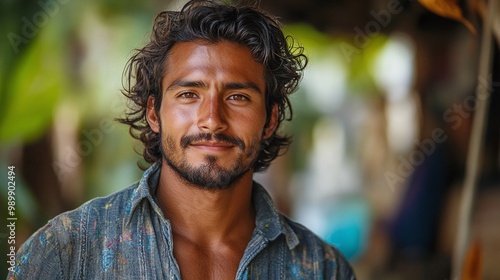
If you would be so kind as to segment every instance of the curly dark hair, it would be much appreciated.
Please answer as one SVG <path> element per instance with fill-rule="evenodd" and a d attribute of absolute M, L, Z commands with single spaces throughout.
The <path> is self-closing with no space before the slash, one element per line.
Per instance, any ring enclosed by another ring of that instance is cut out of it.
<path fill-rule="evenodd" d="M 287 147 L 291 142 L 291 136 L 279 135 L 277 131 L 283 120 L 291 120 L 293 115 L 290 101 L 288 96 L 295 91 L 308 60 L 303 53 L 303 48 L 297 45 L 292 37 L 284 35 L 277 19 L 254 7 L 237 4 L 226 4 L 208 0 L 194 0 L 189 2 L 179 11 L 164 11 L 158 14 L 154 20 L 150 42 L 141 49 L 137 49 L 135 54 L 130 58 L 124 71 L 125 83 L 123 93 L 129 100 L 129 109 L 124 118 L 117 118 L 119 122 L 129 125 L 130 134 L 145 145 L 143 156 L 147 163 L 161 162 L 162 157 L 161 146 L 161 135 L 152 131 L 145 118 L 148 98 L 153 95 L 155 102 L 155 111 L 159 111 L 162 98 L 161 82 L 166 70 L 164 65 L 171 49 L 175 43 L 192 41 L 201 39 L 211 42 L 217 42 L 227 40 L 248 47 L 254 58 L 263 65 L 265 70 L 267 126 L 269 122 L 273 105 L 277 104 L 279 113 L 278 124 L 274 133 L 270 138 L 263 140 L 261 150 L 253 168 L 256 172 L 266 170 L 270 164 L 279 154 L 281 149 Z"/>

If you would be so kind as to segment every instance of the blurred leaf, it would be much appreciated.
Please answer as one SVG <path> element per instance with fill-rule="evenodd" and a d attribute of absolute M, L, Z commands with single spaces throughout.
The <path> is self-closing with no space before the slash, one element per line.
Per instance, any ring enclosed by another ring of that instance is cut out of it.
<path fill-rule="evenodd" d="M 467 19 L 463 17 L 463 14 L 457 0 L 418 0 L 419 3 L 427 9 L 436 14 L 440 16 L 458 21 L 465 25 L 468 30 L 474 35 L 477 33 L 473 25 Z"/>
<path fill-rule="evenodd" d="M 342 66 L 347 72 L 346 80 L 349 94 L 360 95 L 364 97 L 370 97 L 377 93 L 376 87 L 373 76 L 370 70 L 373 64 L 388 40 L 388 37 L 382 34 L 365 35 L 364 46 L 358 46 L 352 42 L 352 38 L 344 38 L 334 37 L 319 31 L 310 25 L 306 24 L 292 24 L 285 27 L 285 33 L 292 35 L 296 38 L 305 49 L 305 53 L 309 58 L 310 66 L 316 60 L 327 61 L 330 57 L 337 63 L 342 63 Z M 350 55 L 349 59 L 338 59 L 346 56 L 341 47 L 342 44 L 346 44 L 357 51 Z"/>
<path fill-rule="evenodd" d="M 306 52 L 311 53 L 319 52 L 325 50 L 323 49 L 331 48 L 333 41 L 329 36 L 317 30 L 310 25 L 306 24 L 291 24 L 284 27 L 285 34 L 290 35 L 298 39 L 299 43 L 305 48 Z"/>
<path fill-rule="evenodd" d="M 61 54 L 49 26 L 45 26 L 39 35 L 26 51 L 15 68 L 12 80 L 8 82 L 5 101 L 7 106 L 2 106 L 6 109 L 0 122 L 0 143 L 5 143 L 15 141 L 20 141 L 31 140 L 39 136 L 50 124 L 54 110 L 60 94 L 62 82 Z"/>
<path fill-rule="evenodd" d="M 371 37 L 369 42 L 361 51 L 359 55 L 353 57 L 348 69 L 347 81 L 351 92 L 366 97 L 372 96 L 378 92 L 371 69 L 373 69 L 373 65 L 382 50 L 388 41 L 388 37 L 382 34 Z"/>
<path fill-rule="evenodd" d="M 484 261 L 483 259 L 484 251 L 479 241 L 477 239 L 472 241 L 467 251 L 466 257 L 463 269 L 463 280 L 476 280 L 483 279 L 483 271 Z"/>

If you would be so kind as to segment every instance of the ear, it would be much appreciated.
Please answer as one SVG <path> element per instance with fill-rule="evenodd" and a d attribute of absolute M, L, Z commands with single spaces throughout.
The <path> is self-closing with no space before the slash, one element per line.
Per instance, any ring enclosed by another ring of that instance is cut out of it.
<path fill-rule="evenodd" d="M 148 99 L 146 111 L 146 120 L 151 128 L 153 132 L 158 133 L 160 132 L 160 124 L 157 113 L 155 109 L 155 100 L 153 96 L 150 96 Z"/>
<path fill-rule="evenodd" d="M 278 124 L 278 105 L 276 104 L 274 104 L 272 109 L 270 119 L 267 125 L 264 129 L 264 133 L 263 138 L 266 139 L 267 139 L 272 136 L 275 131 Z"/>

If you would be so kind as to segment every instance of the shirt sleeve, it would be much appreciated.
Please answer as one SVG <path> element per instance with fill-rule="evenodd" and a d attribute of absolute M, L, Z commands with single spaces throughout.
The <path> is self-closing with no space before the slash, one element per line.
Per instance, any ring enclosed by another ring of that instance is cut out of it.
<path fill-rule="evenodd" d="M 7 279 L 64 279 L 60 245 L 59 239 L 61 232 L 57 230 L 57 223 L 51 221 L 32 235 L 19 249 L 16 255 L 16 264 L 13 269 L 9 271 Z"/>

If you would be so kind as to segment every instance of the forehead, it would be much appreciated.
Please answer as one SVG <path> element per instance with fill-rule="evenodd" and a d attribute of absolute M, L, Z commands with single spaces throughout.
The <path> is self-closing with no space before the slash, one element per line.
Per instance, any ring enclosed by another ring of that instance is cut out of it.
<path fill-rule="evenodd" d="M 189 78 L 198 79 L 210 79 L 211 81 L 224 80 L 229 80 L 243 82 L 249 81 L 255 83 L 264 90 L 265 84 L 263 65 L 255 60 L 249 48 L 245 46 L 229 41 L 211 42 L 200 40 L 176 43 L 172 48 L 166 60 L 166 72 L 163 81 Z"/>

